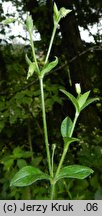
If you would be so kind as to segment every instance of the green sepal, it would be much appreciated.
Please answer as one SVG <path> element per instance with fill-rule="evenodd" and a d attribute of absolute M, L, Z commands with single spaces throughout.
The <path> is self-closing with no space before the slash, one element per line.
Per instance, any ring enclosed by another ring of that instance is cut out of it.
<path fill-rule="evenodd" d="M 89 175 L 93 173 L 93 170 L 88 167 L 79 165 L 68 165 L 70 166 L 63 167 L 60 171 L 56 177 L 56 182 L 61 179 L 63 178 L 67 178 L 80 179 L 84 179 L 89 176 Z"/>
<path fill-rule="evenodd" d="M 17 172 L 11 181 L 10 186 L 22 187 L 27 186 L 28 186 L 39 180 L 49 180 L 50 182 L 50 176 L 44 173 L 39 169 L 31 166 L 26 166 L 24 167 Z"/>
<path fill-rule="evenodd" d="M 32 16 L 29 16 L 28 14 L 26 21 L 26 27 L 28 31 L 28 32 L 32 33 L 33 31 L 33 21 Z"/>
<path fill-rule="evenodd" d="M 40 76 L 42 79 L 45 75 L 46 74 L 52 70 L 58 63 L 58 59 L 59 58 L 55 57 L 55 60 L 45 65 L 40 74 Z"/>
<path fill-rule="evenodd" d="M 73 123 L 71 119 L 69 119 L 71 118 L 67 116 L 62 122 L 61 125 L 61 133 L 62 137 L 69 137 L 72 129 Z"/>

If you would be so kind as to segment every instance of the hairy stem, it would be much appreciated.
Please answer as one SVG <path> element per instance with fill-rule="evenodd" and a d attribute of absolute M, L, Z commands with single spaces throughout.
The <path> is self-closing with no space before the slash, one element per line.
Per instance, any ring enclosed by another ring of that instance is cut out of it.
<path fill-rule="evenodd" d="M 47 156 L 48 166 L 51 177 L 52 175 L 51 160 L 49 147 L 48 138 L 47 126 L 46 117 L 45 107 L 44 96 L 43 81 L 42 77 L 41 79 L 40 77 L 40 86 L 41 94 L 42 108 L 42 113 L 43 123 L 44 131 L 45 143 Z"/>
<path fill-rule="evenodd" d="M 55 177 L 57 176 L 61 168 L 65 158 L 66 154 L 68 150 L 69 144 L 68 147 L 63 149 L 63 152 L 58 166 Z"/>
<path fill-rule="evenodd" d="M 72 137 L 75 127 L 77 120 L 79 116 L 79 113 L 77 112 L 76 111 L 75 115 L 72 128 L 70 134 L 69 138 L 70 137 Z"/>
<path fill-rule="evenodd" d="M 51 200 L 53 200 L 55 195 L 55 183 L 52 183 L 51 186 Z"/>

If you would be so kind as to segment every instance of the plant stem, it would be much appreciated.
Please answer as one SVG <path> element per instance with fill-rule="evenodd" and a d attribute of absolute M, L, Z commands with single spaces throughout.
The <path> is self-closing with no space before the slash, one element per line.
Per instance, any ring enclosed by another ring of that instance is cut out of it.
<path fill-rule="evenodd" d="M 39 68 L 36 57 L 35 51 L 34 44 L 32 36 L 32 34 L 33 33 L 29 32 L 30 38 L 30 42 L 32 50 L 33 58 L 36 65 L 36 66 L 38 73 L 40 72 Z"/>
<path fill-rule="evenodd" d="M 54 163 L 54 156 L 56 145 L 57 144 L 53 144 L 52 147 L 52 155 L 51 160 L 52 172 L 52 178 L 54 175 L 54 171 L 53 173 L 54 169 L 53 171 Z"/>
<path fill-rule="evenodd" d="M 51 186 L 51 200 L 53 200 L 55 195 L 55 183 L 52 183 Z"/>
<path fill-rule="evenodd" d="M 72 196 L 68 188 L 68 187 L 70 184 L 70 182 L 68 186 L 65 180 L 64 183 L 65 189 L 68 194 L 70 200 L 72 200 Z"/>
<path fill-rule="evenodd" d="M 76 123 L 79 115 L 78 111 L 77 113 L 76 111 L 75 115 L 72 128 L 70 134 L 69 138 L 70 137 L 72 137 Z"/>
<path fill-rule="evenodd" d="M 64 147 L 63 151 L 59 164 L 56 172 L 55 177 L 57 176 L 61 168 L 65 158 L 66 154 L 68 150 L 69 144 L 67 148 Z"/>
<path fill-rule="evenodd" d="M 69 144 L 68 144 L 64 147 L 63 152 L 59 163 L 55 176 L 57 176 L 61 168 L 63 163 L 68 150 Z M 72 137 L 73 133 L 76 123 L 77 119 L 78 119 L 79 113 L 76 112 L 75 115 L 72 128 L 70 134 L 69 138 L 70 137 Z"/>
<path fill-rule="evenodd" d="M 46 117 L 45 107 L 44 96 L 43 82 L 43 78 L 39 78 L 40 80 L 40 86 L 41 94 L 42 108 L 42 113 L 43 123 L 44 131 L 45 143 L 47 156 L 48 166 L 51 177 L 52 175 L 51 160 L 49 147 L 48 138 L 47 126 Z"/>
<path fill-rule="evenodd" d="M 48 50 L 45 61 L 45 65 L 48 61 L 48 60 L 51 50 L 54 39 L 57 27 L 58 24 L 54 25 L 54 26 L 51 38 Z"/>

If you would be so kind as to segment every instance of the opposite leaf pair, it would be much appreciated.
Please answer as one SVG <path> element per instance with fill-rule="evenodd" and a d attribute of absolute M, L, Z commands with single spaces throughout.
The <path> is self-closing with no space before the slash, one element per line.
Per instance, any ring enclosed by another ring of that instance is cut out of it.
<path fill-rule="evenodd" d="M 94 98 L 88 99 L 90 92 L 91 91 L 88 91 L 83 94 L 78 94 L 78 97 L 76 98 L 70 93 L 65 90 L 61 90 L 63 89 L 59 90 L 62 92 L 70 99 L 74 106 L 76 110 L 76 111 L 78 114 L 86 107 L 97 100 L 99 100 L 99 98 Z"/>
<path fill-rule="evenodd" d="M 88 99 L 90 92 L 91 91 L 88 91 L 83 94 L 81 94 L 81 89 L 80 84 L 76 84 L 76 85 L 78 88 L 78 89 L 76 88 L 76 91 L 78 94 L 77 98 L 76 98 L 70 93 L 65 90 L 59 90 L 62 92 L 70 99 L 74 106 L 76 111 L 75 114 L 75 116 L 74 121 L 71 120 L 69 116 L 68 116 L 62 121 L 61 128 L 61 134 L 63 138 L 65 146 L 66 144 L 68 149 L 70 143 L 77 141 L 79 140 L 77 138 L 73 138 L 72 136 L 75 126 L 76 122 L 81 111 L 90 104 L 96 101 L 97 100 L 99 100 L 99 98 L 92 98 Z M 78 90 L 80 91 L 77 91 Z"/>
<path fill-rule="evenodd" d="M 26 166 L 20 170 L 19 171 L 14 177 L 11 182 L 10 186 L 22 187 L 27 186 L 28 186 L 39 180 L 47 180 L 51 182 L 54 181 L 54 183 L 55 183 L 61 179 L 64 178 L 70 178 L 83 179 L 90 175 L 92 172 L 93 174 L 93 170 L 87 167 L 79 165 L 71 165 L 69 166 L 63 167 L 60 171 L 58 175 L 57 175 L 55 179 L 51 179 L 51 177 L 47 174 L 43 172 L 39 169 L 31 166 Z"/>
<path fill-rule="evenodd" d="M 55 67 L 58 63 L 58 59 L 59 58 L 55 57 L 55 60 L 43 66 L 45 67 L 41 68 L 41 71 L 38 71 L 36 65 L 36 63 L 35 62 L 31 62 L 31 61 L 28 57 L 26 53 L 26 60 L 29 66 L 27 77 L 27 79 L 33 75 L 35 71 L 35 73 L 39 76 L 37 77 L 42 78 Z"/>

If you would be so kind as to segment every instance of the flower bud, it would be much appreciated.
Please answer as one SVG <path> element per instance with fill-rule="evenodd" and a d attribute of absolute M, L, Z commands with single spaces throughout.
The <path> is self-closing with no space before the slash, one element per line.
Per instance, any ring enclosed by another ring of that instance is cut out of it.
<path fill-rule="evenodd" d="M 29 16 L 28 14 L 26 21 L 26 26 L 28 31 L 32 33 L 33 31 L 33 21 L 32 16 Z"/>
<path fill-rule="evenodd" d="M 81 94 L 81 88 L 80 83 L 76 83 L 75 86 L 76 92 L 78 95 Z"/>
<path fill-rule="evenodd" d="M 55 142 L 53 145 L 52 143 L 52 150 L 55 151 L 56 147 L 56 146 Z"/>
<path fill-rule="evenodd" d="M 60 9 L 60 18 L 64 18 L 67 14 L 71 12 L 72 10 L 67 9 L 63 7 Z"/>

